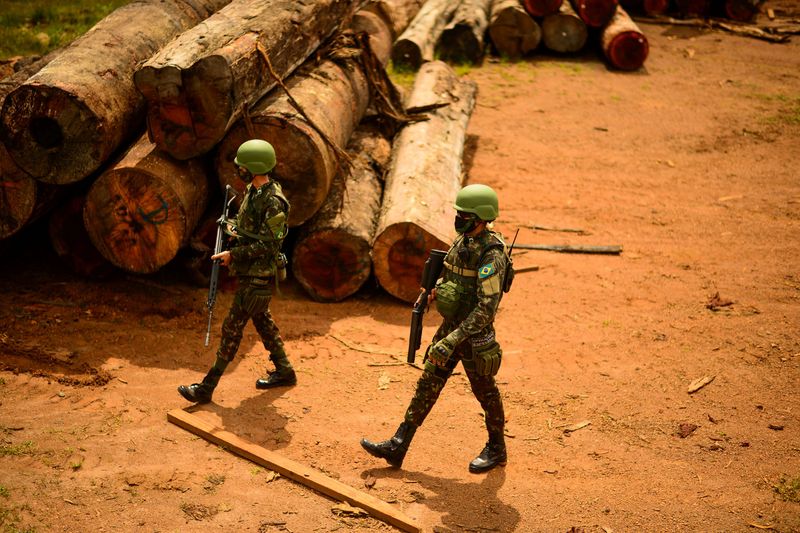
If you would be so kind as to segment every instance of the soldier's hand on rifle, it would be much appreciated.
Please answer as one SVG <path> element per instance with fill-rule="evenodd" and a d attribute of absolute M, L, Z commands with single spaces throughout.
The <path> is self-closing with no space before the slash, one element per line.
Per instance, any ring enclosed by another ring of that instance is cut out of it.
<path fill-rule="evenodd" d="M 443 368 L 454 351 L 454 347 L 447 338 L 443 338 L 429 348 L 428 353 L 428 358 L 435 366 Z"/>
<path fill-rule="evenodd" d="M 227 267 L 230 265 L 232 258 L 230 251 L 226 250 L 217 254 L 212 255 L 211 258 L 213 261 L 219 259 L 221 264 Z"/>

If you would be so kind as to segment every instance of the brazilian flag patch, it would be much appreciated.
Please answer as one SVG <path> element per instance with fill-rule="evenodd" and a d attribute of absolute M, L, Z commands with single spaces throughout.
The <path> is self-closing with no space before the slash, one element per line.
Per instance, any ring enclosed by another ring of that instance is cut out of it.
<path fill-rule="evenodd" d="M 480 279 L 484 279 L 489 277 L 495 273 L 496 271 L 495 267 L 493 263 L 490 263 L 483 266 L 479 269 L 478 274 Z"/>

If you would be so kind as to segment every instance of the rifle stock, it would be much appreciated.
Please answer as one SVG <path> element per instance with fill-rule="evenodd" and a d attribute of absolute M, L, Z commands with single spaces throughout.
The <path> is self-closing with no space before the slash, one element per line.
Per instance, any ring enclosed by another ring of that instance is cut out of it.
<path fill-rule="evenodd" d="M 423 270 L 421 281 L 421 286 L 423 290 L 414 305 L 412 312 L 408 350 L 407 357 L 407 362 L 411 364 L 415 363 L 416 351 L 421 347 L 422 325 L 422 319 L 428 305 L 428 298 L 436 283 L 440 275 L 447 252 L 442 250 L 432 249 L 430 254 L 425 263 Z"/>
<path fill-rule="evenodd" d="M 221 261 L 218 259 L 214 259 L 212 264 L 212 268 L 210 278 L 209 290 L 207 300 L 208 320 L 204 346 L 209 346 L 213 310 L 216 300 L 220 265 Z M 230 185 L 226 185 L 223 206 L 222 215 L 217 221 L 218 224 L 214 251 L 214 255 L 218 254 L 222 252 L 223 244 L 223 226 L 228 223 L 228 210 L 230 205 L 236 196 L 235 193 Z"/>

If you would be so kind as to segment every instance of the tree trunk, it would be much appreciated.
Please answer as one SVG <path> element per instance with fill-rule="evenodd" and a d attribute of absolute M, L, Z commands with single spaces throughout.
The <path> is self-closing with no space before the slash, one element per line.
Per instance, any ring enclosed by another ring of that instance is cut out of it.
<path fill-rule="evenodd" d="M 573 53 L 582 49 L 588 37 L 588 31 L 586 25 L 575 12 L 570 2 L 564 1 L 559 8 L 559 12 L 545 17 L 542 22 L 542 39 L 546 47 L 551 50 L 562 53 Z"/>
<path fill-rule="evenodd" d="M 426 0 L 372 0 L 362 9 L 374 12 L 382 17 L 392 31 L 392 43 L 407 28 L 410 22 L 416 15 Z"/>
<path fill-rule="evenodd" d="M 517 59 L 531 52 L 537 48 L 541 39 L 541 29 L 539 25 L 524 9 L 518 0 L 495 0 L 492 6 L 488 32 L 492 42 L 499 55 Z"/>
<path fill-rule="evenodd" d="M 369 84 L 360 64 L 349 59 L 335 61 L 328 59 L 318 64 L 312 60 L 301 67 L 286 83 L 289 92 L 319 130 L 315 129 L 292 105 L 283 90 L 275 91 L 260 101 L 249 113 L 249 120 L 239 120 L 219 145 L 216 155 L 216 170 L 223 187 L 228 184 L 238 191 L 243 191 L 245 185 L 238 176 L 232 163 L 239 145 L 249 138 L 256 137 L 267 140 L 274 146 L 277 156 L 277 163 L 274 174 L 291 204 L 288 224 L 291 228 L 303 224 L 315 214 L 327 197 L 334 176 L 339 171 L 337 155 L 324 139 L 328 139 L 337 147 L 344 148 L 369 105 Z M 383 36 L 388 41 L 390 33 L 381 19 L 373 19 L 385 29 L 381 34 L 371 34 L 370 38 Z"/>
<path fill-rule="evenodd" d="M 428 0 L 422 7 L 406 29 L 395 42 L 392 51 L 392 62 L 395 67 L 417 70 L 425 62 L 433 60 L 435 45 L 444 28 L 450 20 L 459 3 L 451 0 Z"/>
<path fill-rule="evenodd" d="M 87 232 L 83 219 L 83 212 L 86 198 L 84 193 L 72 197 L 58 206 L 51 214 L 48 223 L 50 242 L 59 259 L 74 273 L 87 278 L 100 278 L 108 276 L 115 271 L 114 266 L 103 257 L 92 243 Z"/>
<path fill-rule="evenodd" d="M 266 50 L 275 71 L 282 80 L 308 58 L 352 13 L 358 0 L 272 0 L 235 0 L 202 24 L 185 32 L 149 60 L 134 75 L 136 86 L 147 100 L 147 122 L 150 138 L 160 149 L 179 159 L 188 159 L 208 152 L 218 144 L 238 117 L 243 107 L 252 105 L 276 85 L 258 48 Z"/>
<path fill-rule="evenodd" d="M 456 63 L 468 63 L 477 64 L 481 61 L 484 51 L 484 38 L 488 25 L 489 10 L 491 6 L 491 0 L 461 0 L 450 22 L 443 31 L 436 46 L 440 59 Z"/>
<path fill-rule="evenodd" d="M 615 11 L 618 4 L 618 0 L 572 0 L 573 7 L 576 13 L 588 27 L 597 28 L 605 27 L 614 15 Z"/>
<path fill-rule="evenodd" d="M 618 6 L 615 16 L 603 30 L 601 36 L 602 48 L 607 59 L 614 67 L 624 70 L 636 70 L 644 64 L 649 52 L 649 44 L 647 39 L 638 27 L 621 6 Z"/>
<path fill-rule="evenodd" d="M 384 197 L 372 252 L 375 275 L 385 290 L 394 296 L 412 303 L 419 294 L 420 279 L 424 263 L 433 248 L 446 249 L 454 236 L 453 222 L 455 214 L 452 206 L 462 182 L 462 157 L 467 124 L 474 106 L 477 87 L 473 82 L 459 80 L 451 68 L 441 61 L 433 61 L 424 65 L 418 73 L 407 106 L 413 107 L 437 103 L 450 104 L 429 113 L 430 120 L 407 125 L 395 138 L 390 166 L 387 175 Z"/>
<path fill-rule="evenodd" d="M 176 161 L 158 149 L 143 135 L 115 165 L 101 175 L 90 188 L 84 211 L 84 221 L 92 241 L 103 256 L 116 266 L 133 273 L 153 273 L 174 258 L 180 247 L 185 244 L 207 205 L 208 195 L 208 178 L 200 160 Z"/>
<path fill-rule="evenodd" d="M 381 204 L 383 172 L 388 163 L 391 151 L 391 144 L 377 132 L 359 127 L 348 145 L 348 153 L 353 157 L 353 164 L 350 170 L 338 173 L 325 202 L 316 215 L 302 228 L 292 254 L 292 271 L 294 276 L 311 296 L 318 301 L 339 301 L 356 293 L 369 278 L 372 265 L 370 252 Z"/>
<path fill-rule="evenodd" d="M 723 6 L 726 16 L 733 20 L 741 22 L 748 22 L 752 20 L 754 16 L 758 13 L 760 5 L 765 1 L 763 0 L 724 0 Z"/>
<path fill-rule="evenodd" d="M 557 13 L 564 0 L 523 0 L 523 6 L 528 13 L 533 17 L 544 17 L 553 13 Z"/>
<path fill-rule="evenodd" d="M 136 67 L 179 33 L 198 23 L 230 0 L 174 0 L 152 1 L 140 0 L 118 8 L 75 41 L 50 63 L 8 95 L 2 110 L 2 140 L 17 163 L 33 177 L 44 182 L 64 184 L 79 181 L 100 167 L 121 146 L 140 133 L 144 111 L 144 100 L 134 87 L 132 76 Z"/>

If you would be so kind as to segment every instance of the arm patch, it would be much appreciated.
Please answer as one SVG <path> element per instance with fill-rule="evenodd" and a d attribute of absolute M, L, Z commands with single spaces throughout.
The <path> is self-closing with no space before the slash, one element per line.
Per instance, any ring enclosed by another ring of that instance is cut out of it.
<path fill-rule="evenodd" d="M 493 263 L 488 263 L 481 267 L 478 272 L 479 279 L 484 279 L 496 274 L 497 271 Z"/>

